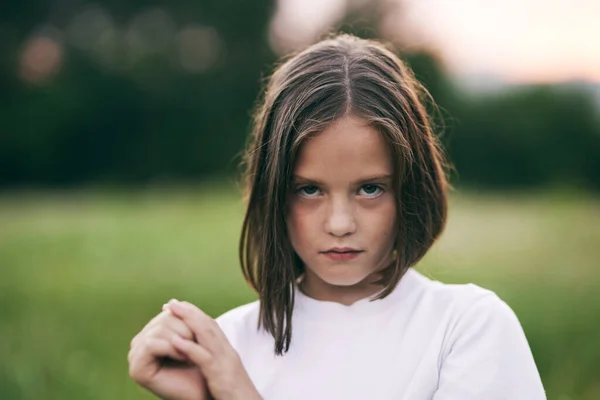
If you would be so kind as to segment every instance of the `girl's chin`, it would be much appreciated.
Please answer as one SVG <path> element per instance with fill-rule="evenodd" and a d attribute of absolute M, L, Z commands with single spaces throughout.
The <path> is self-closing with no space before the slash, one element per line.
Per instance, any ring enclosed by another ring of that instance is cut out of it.
<path fill-rule="evenodd" d="M 368 280 L 370 281 L 375 271 L 359 264 L 350 262 L 351 263 L 337 263 L 331 264 L 327 263 L 318 265 L 312 268 L 305 265 L 306 272 L 299 280 L 314 279 L 331 286 L 348 287 L 358 285 Z"/>
<path fill-rule="evenodd" d="M 326 273 L 321 275 L 320 278 L 326 283 L 333 286 L 345 287 L 354 286 L 359 284 L 369 277 L 370 273 L 357 274 L 354 270 L 352 273 L 338 274 L 334 274 Z"/>

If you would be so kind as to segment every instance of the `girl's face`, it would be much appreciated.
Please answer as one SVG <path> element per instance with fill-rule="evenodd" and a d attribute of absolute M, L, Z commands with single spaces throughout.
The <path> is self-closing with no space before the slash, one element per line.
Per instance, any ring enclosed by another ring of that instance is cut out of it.
<path fill-rule="evenodd" d="M 336 121 L 320 134 L 304 142 L 299 152 L 295 167 L 292 188 L 288 202 L 287 227 L 292 246 L 304 263 L 306 272 L 302 285 L 307 294 L 318 299 L 349 303 L 382 289 L 369 284 L 377 277 L 376 272 L 390 264 L 394 241 L 396 215 L 395 196 L 392 190 L 392 160 L 387 144 L 380 133 L 358 117 L 350 116 Z"/>

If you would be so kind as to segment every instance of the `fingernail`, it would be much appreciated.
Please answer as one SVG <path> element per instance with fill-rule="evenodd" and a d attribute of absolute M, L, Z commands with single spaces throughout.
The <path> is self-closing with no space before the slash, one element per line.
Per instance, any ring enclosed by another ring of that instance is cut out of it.
<path fill-rule="evenodd" d="M 169 304 L 178 303 L 178 300 L 176 299 L 172 299 L 166 304 Z"/>

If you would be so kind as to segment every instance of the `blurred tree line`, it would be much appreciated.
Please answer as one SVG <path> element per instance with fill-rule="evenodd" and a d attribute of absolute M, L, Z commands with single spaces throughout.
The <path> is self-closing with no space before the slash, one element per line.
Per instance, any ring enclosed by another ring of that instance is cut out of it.
<path fill-rule="evenodd" d="M 234 173 L 237 169 L 237 156 L 243 147 L 249 129 L 250 116 L 258 94 L 277 57 L 269 45 L 269 24 L 277 4 L 272 0 L 214 0 L 190 1 L 102 0 L 90 6 L 76 0 L 55 2 L 30 0 L 4 3 L 0 24 L 0 186 L 41 185 L 63 186 L 94 182 L 124 183 L 163 180 L 197 180 L 216 174 Z M 535 86 L 516 91 L 477 96 L 464 94 L 451 82 L 434 52 L 400 53 L 441 106 L 446 127 L 443 141 L 458 172 L 458 184 L 497 187 L 523 187 L 547 185 L 574 185 L 600 190 L 600 127 L 597 104 L 583 91 L 561 89 L 549 86 Z M 375 3 L 349 15 L 337 28 L 369 37 L 376 36 L 377 10 Z"/>

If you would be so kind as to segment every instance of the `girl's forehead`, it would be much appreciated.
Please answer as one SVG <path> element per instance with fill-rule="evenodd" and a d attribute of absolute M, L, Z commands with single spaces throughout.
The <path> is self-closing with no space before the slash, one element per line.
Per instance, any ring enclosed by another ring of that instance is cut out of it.
<path fill-rule="evenodd" d="M 301 147 L 295 165 L 294 174 L 309 179 L 328 179 L 343 178 L 370 175 L 387 175 L 392 173 L 392 161 L 389 147 L 383 136 L 373 127 L 356 117 L 347 117 L 334 122 L 326 129 L 305 142 Z"/>

